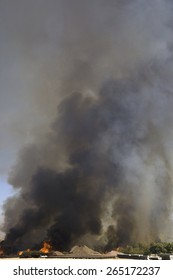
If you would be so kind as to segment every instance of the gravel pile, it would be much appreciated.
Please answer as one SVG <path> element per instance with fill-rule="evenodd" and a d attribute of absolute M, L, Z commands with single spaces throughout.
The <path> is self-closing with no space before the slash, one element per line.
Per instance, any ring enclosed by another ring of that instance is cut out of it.
<path fill-rule="evenodd" d="M 89 256 L 93 256 L 98 255 L 96 256 L 102 255 L 98 252 L 93 250 L 85 245 L 81 245 L 79 246 L 77 245 L 73 247 L 72 248 L 70 252 L 71 255 L 79 256 L 80 257 Z"/>

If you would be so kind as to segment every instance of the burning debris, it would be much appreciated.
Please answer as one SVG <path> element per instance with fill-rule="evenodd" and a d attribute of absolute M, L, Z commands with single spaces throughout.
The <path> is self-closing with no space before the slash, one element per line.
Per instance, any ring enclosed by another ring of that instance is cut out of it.
<path fill-rule="evenodd" d="M 43 246 L 40 250 L 40 252 L 45 253 L 50 253 L 52 251 L 52 247 L 48 241 L 44 241 L 43 244 Z"/>
<path fill-rule="evenodd" d="M 53 250 L 68 251 L 77 244 L 84 244 L 98 251 L 109 251 L 120 246 L 137 242 L 148 243 L 152 241 L 165 240 L 172 231 L 171 209 L 172 205 L 173 156 L 172 147 L 173 113 L 172 69 L 173 65 L 172 44 L 172 17 L 169 17 L 169 1 L 152 1 L 149 8 L 146 1 L 109 1 L 111 9 L 107 9 L 103 1 L 95 1 L 97 5 L 88 3 L 84 5 L 88 9 L 83 9 L 83 2 L 75 0 L 72 7 L 71 1 L 63 1 L 61 5 L 64 10 L 70 9 L 70 19 L 65 19 L 64 26 L 66 37 L 62 43 L 63 47 L 62 56 L 66 64 L 62 67 L 61 86 L 58 90 L 57 113 L 44 135 L 42 133 L 21 150 L 18 161 L 10 174 L 9 182 L 16 188 L 17 194 L 6 201 L 4 205 L 4 213 L 5 219 L 3 229 L 6 234 L 5 239 L 1 245 L 8 253 L 15 253 L 30 248 L 36 249 L 43 253 L 48 253 Z M 49 240 L 40 248 L 43 240 Z M 153 13 L 159 15 L 153 18 Z"/>
<path fill-rule="evenodd" d="M 18 252 L 18 256 L 21 258 L 29 258 L 33 257 L 36 258 L 46 256 L 46 257 L 51 254 L 52 256 L 52 249 L 53 249 L 50 243 L 48 242 L 50 241 L 44 241 L 43 243 L 43 247 L 39 250 L 33 250 L 29 249 L 22 251 L 20 251 Z"/>
<path fill-rule="evenodd" d="M 19 251 L 18 254 L 20 256 L 22 256 L 23 255 L 24 251 Z M 29 249 L 25 250 L 26 251 L 25 252 L 30 253 L 31 251 L 32 250 Z"/>

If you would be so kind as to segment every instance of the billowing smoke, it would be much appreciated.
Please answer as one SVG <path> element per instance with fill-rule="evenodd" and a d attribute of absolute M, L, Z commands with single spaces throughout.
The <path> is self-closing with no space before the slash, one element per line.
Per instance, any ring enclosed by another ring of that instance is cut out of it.
<path fill-rule="evenodd" d="M 138 242 L 148 243 L 152 241 L 167 240 L 171 237 L 172 227 L 172 215 L 173 144 L 173 84 L 172 80 L 173 62 L 173 24 L 171 20 L 172 2 L 167 0 L 97 1 L 66 1 L 51 1 L 43 6 L 43 11 L 49 5 L 54 7 L 51 25 L 50 35 L 56 31 L 56 16 L 65 15 L 60 20 L 63 31 L 58 40 L 62 71 L 53 85 L 58 84 L 56 94 L 48 101 L 52 104 L 56 99 L 57 109 L 56 117 L 51 117 L 51 126 L 45 128 L 45 133 L 38 133 L 34 141 L 21 150 L 17 163 L 11 171 L 9 181 L 17 189 L 17 194 L 6 202 L 4 206 L 5 220 L 3 229 L 6 233 L 4 245 L 19 249 L 33 247 L 48 238 L 56 249 L 68 250 L 75 244 L 86 244 L 96 248 L 109 249 L 122 245 Z M 51 43 L 45 46 L 46 51 L 56 53 L 57 42 L 53 36 L 48 36 Z M 55 76 L 57 54 L 56 62 L 50 61 L 50 75 Z"/>

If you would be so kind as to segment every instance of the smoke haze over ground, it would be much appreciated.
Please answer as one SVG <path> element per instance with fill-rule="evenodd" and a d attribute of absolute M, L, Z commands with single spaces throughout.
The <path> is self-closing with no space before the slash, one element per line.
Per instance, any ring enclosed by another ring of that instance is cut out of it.
<path fill-rule="evenodd" d="M 6 234 L 4 244 L 21 249 L 31 247 L 48 238 L 58 250 L 69 250 L 74 244 L 86 244 L 94 248 L 111 249 L 117 246 L 138 242 L 165 241 L 171 238 L 172 231 L 173 141 L 173 42 L 172 1 L 166 0 L 129 0 L 72 1 L 68 0 L 51 1 L 14 1 L 1 1 L 1 23 L 0 32 L 3 39 L 0 47 L 3 54 L 2 61 L 1 89 L 3 102 L 1 131 L 3 130 L 1 149 L 9 149 L 12 153 L 22 147 L 19 152 L 16 163 L 9 173 L 9 181 L 14 187 L 16 194 L 4 203 L 4 221 L 3 230 Z"/>

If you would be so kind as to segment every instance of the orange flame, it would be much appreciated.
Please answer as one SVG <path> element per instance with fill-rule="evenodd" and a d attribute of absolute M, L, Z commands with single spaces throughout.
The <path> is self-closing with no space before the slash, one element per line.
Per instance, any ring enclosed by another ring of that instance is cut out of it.
<path fill-rule="evenodd" d="M 22 255 L 24 251 L 19 251 L 18 254 L 20 257 Z M 28 249 L 24 252 L 30 252 L 32 250 Z"/>
<path fill-rule="evenodd" d="M 51 252 L 52 248 L 52 247 L 48 241 L 44 241 L 43 246 L 40 250 L 40 252 L 45 253 L 47 253 Z"/>

